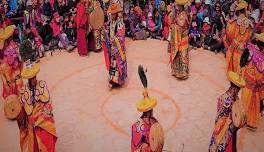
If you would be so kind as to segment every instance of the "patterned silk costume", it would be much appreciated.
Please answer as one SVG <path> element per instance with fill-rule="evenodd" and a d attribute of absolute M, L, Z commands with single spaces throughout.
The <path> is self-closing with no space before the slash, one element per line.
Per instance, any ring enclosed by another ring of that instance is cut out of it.
<path fill-rule="evenodd" d="M 175 24 L 172 25 L 170 46 L 171 48 L 170 53 L 170 61 L 171 65 L 172 73 L 176 78 L 183 79 L 187 79 L 189 75 L 189 56 L 188 52 L 189 46 L 189 40 L 188 36 L 189 24 L 187 12 L 183 11 L 178 15 L 176 16 L 175 20 Z M 179 5 L 183 5 L 187 4 L 188 1 L 176 1 L 175 3 Z"/>

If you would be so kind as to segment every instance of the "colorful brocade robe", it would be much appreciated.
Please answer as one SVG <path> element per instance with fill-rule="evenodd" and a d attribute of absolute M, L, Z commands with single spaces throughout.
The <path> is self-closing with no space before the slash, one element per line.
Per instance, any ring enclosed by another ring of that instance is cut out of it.
<path fill-rule="evenodd" d="M 210 152 L 236 152 L 236 144 L 234 138 L 235 140 L 236 134 L 236 129 L 232 122 L 231 113 L 232 115 L 232 106 L 236 99 L 233 99 L 228 93 L 224 93 L 223 95 L 218 98 L 217 107 L 217 116 L 215 122 L 215 126 L 212 137 L 210 142 L 209 151 Z"/>
<path fill-rule="evenodd" d="M 233 20 L 228 23 L 226 31 L 226 35 L 224 39 L 224 43 L 226 48 L 227 48 L 226 58 L 227 66 L 227 72 L 230 71 L 237 72 L 235 73 L 239 73 L 241 72 L 240 63 L 240 59 L 244 49 L 245 49 L 245 45 L 250 39 L 252 35 L 253 31 L 253 29 L 250 20 L 245 17 L 237 17 L 239 18 Z"/>
<path fill-rule="evenodd" d="M 35 89 L 35 93 L 29 89 L 28 83 L 24 88 L 23 92 L 21 95 L 21 102 L 23 106 L 22 110 L 17 119 L 18 124 L 20 132 L 20 142 L 21 152 L 55 152 L 55 145 L 57 138 L 56 134 L 55 123 L 52 110 L 53 110 L 51 101 L 50 100 L 50 95 L 47 87 L 46 82 L 41 80 L 42 81 L 38 81 Z M 35 94 L 35 97 L 32 95 Z"/>
<path fill-rule="evenodd" d="M 112 21 L 110 24 L 110 30 L 108 31 L 106 30 L 103 36 L 102 41 L 102 47 L 104 51 L 106 67 L 109 72 L 109 82 L 121 85 L 123 85 L 127 76 L 127 65 L 126 56 L 125 49 L 126 51 L 125 44 L 125 27 L 123 22 L 120 18 L 116 21 Z"/>
<path fill-rule="evenodd" d="M 149 144 L 149 137 L 151 125 L 155 124 L 153 123 L 158 123 L 158 121 L 153 117 L 151 118 L 150 119 L 150 125 L 145 123 L 144 122 L 142 119 L 138 120 L 137 122 L 132 125 L 132 131 L 131 148 L 131 152 L 151 152 L 151 150 Z"/>
<path fill-rule="evenodd" d="M 264 98 L 264 53 L 259 50 L 256 46 L 252 44 L 248 44 L 247 47 L 249 49 L 251 57 L 251 60 L 248 65 L 247 64 L 245 68 L 243 68 L 243 76 L 246 82 L 246 86 L 242 89 L 242 100 L 244 103 L 246 110 L 247 123 L 250 127 L 257 128 L 259 124 L 260 118 L 260 106 L 261 102 Z"/>
<path fill-rule="evenodd" d="M 170 60 L 172 71 L 172 75 L 180 79 L 184 79 L 188 78 L 189 74 L 189 56 L 188 52 L 189 46 L 189 41 L 188 32 L 189 26 L 188 16 L 186 12 L 184 11 L 180 13 L 175 19 L 176 20 L 174 25 L 172 25 L 171 36 L 170 44 L 171 48 L 170 53 Z"/>

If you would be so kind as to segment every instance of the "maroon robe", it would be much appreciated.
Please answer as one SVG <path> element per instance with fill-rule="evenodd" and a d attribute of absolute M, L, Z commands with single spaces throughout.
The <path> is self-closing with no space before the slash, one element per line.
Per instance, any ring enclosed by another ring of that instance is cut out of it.
<path fill-rule="evenodd" d="M 88 22 L 87 14 L 85 12 L 85 7 L 83 3 L 79 2 L 77 5 L 76 23 L 77 27 L 77 46 L 78 52 L 80 56 L 86 56 L 88 52 L 86 37 L 86 30 Z"/>

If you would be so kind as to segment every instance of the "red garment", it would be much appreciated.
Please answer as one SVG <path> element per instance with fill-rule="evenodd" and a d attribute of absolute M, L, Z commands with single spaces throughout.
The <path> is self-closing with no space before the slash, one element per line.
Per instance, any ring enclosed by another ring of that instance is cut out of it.
<path fill-rule="evenodd" d="M 77 5 L 77 12 L 75 20 L 76 21 L 77 29 L 77 46 L 78 52 L 80 56 L 86 56 L 88 52 L 86 36 L 86 28 L 88 23 L 88 19 L 86 14 L 85 12 L 85 8 L 84 4 L 79 2 Z"/>
<path fill-rule="evenodd" d="M 86 30 L 82 28 L 79 28 L 77 31 L 77 46 L 78 52 L 80 56 L 86 56 L 88 52 L 86 38 Z"/>
<path fill-rule="evenodd" d="M 5 28 L 7 26 L 11 25 L 12 23 L 10 19 L 6 18 L 5 19 L 3 23 L 4 24 L 0 24 L 0 28 Z"/>
<path fill-rule="evenodd" d="M 264 10 L 263 12 L 259 22 L 256 24 L 256 29 L 257 33 L 261 33 L 264 32 Z"/>
<path fill-rule="evenodd" d="M 168 15 L 166 15 L 164 16 L 163 25 L 164 27 L 163 28 L 162 35 L 164 39 L 168 39 L 169 33 L 169 29 L 170 23 Z"/>
<path fill-rule="evenodd" d="M 56 23 L 55 19 L 53 19 L 50 24 L 51 27 L 53 31 L 53 36 L 55 37 L 59 36 L 60 32 L 61 25 L 59 24 L 61 23 Z"/>
<path fill-rule="evenodd" d="M 146 152 L 151 152 L 150 146 L 144 147 L 143 148 L 143 144 L 149 145 L 150 139 L 149 140 L 150 129 L 153 124 L 158 123 L 158 122 L 153 116 L 150 120 L 150 125 L 146 124 L 142 119 L 138 120 L 137 122 L 132 125 L 132 130 L 131 147 L 131 152 L 137 152 L 135 151 Z"/>

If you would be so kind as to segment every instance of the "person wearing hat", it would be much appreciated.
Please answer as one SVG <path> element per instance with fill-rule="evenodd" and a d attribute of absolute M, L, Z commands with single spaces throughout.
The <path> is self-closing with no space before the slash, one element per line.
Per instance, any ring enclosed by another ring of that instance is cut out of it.
<path fill-rule="evenodd" d="M 86 1 L 84 0 L 79 0 L 77 4 L 77 13 L 75 18 L 77 29 L 77 49 L 80 56 L 87 56 L 88 52 L 86 36 L 87 34 L 87 28 L 86 30 L 88 23 L 88 15 L 86 14 L 85 5 Z"/>
<path fill-rule="evenodd" d="M 159 123 L 157 119 L 153 116 L 153 108 L 157 105 L 157 101 L 155 97 L 149 97 L 147 89 L 147 79 L 144 70 L 142 66 L 139 66 L 138 69 L 139 76 L 144 87 L 143 96 L 145 97 L 138 102 L 137 103 L 137 110 L 142 113 L 142 115 L 139 120 L 132 125 L 132 129 L 131 148 L 131 152 L 151 152 L 150 143 L 150 139 L 149 134 L 150 136 L 150 130 L 153 125 Z"/>
<path fill-rule="evenodd" d="M 122 9 L 119 3 L 115 3 L 111 5 L 110 5 L 107 12 L 109 13 L 111 17 L 110 22 L 109 31 L 105 31 L 103 43 L 103 47 L 107 69 L 109 73 L 109 86 L 110 88 L 122 86 L 125 82 L 125 80 L 127 77 L 127 65 L 125 49 L 125 28 L 122 17 L 121 18 L 118 14 L 122 12 Z"/>
<path fill-rule="evenodd" d="M 19 54 L 18 56 L 19 49 L 18 45 L 12 40 L 12 36 L 14 31 L 14 26 L 7 26 L 6 28 L 2 29 L 0 29 L 0 45 L 1 53 L 3 53 L 3 58 L 1 62 L 0 71 L 2 81 L 3 85 L 3 90 L 2 95 L 5 100 L 9 95 L 15 94 L 19 96 L 20 92 L 20 91 L 23 86 L 23 82 L 20 75 L 21 69 L 21 63 L 19 60 Z"/>
<path fill-rule="evenodd" d="M 248 5 L 247 2 L 243 1 L 239 1 L 238 5 L 236 9 L 238 16 L 236 19 L 230 21 L 227 26 L 226 30 L 226 34 L 224 40 L 225 47 L 227 48 L 226 58 L 227 66 L 227 71 L 233 71 L 239 73 L 241 69 L 239 64 L 241 55 L 242 55 L 244 48 L 246 42 L 249 41 L 251 37 L 253 32 L 253 28 L 251 22 L 246 16 L 246 10 Z"/>
<path fill-rule="evenodd" d="M 238 74 L 230 71 L 229 73 L 228 71 L 228 78 L 230 82 L 230 86 L 228 90 L 218 98 L 217 105 L 217 115 L 216 117 L 214 130 L 210 142 L 209 148 L 209 152 L 236 152 L 236 141 L 237 131 L 239 129 L 235 127 L 232 120 L 232 107 L 235 102 L 239 102 L 238 99 L 238 94 L 241 88 L 243 88 L 246 84 L 245 80 Z"/>
<path fill-rule="evenodd" d="M 255 40 L 251 40 L 253 41 L 248 43 L 247 44 L 246 48 L 241 56 L 240 63 L 241 68 L 242 66 L 243 76 L 246 82 L 246 86 L 242 89 L 242 101 L 244 102 L 246 109 L 247 122 L 247 126 L 251 129 L 257 129 L 259 125 L 260 115 L 260 108 L 262 112 L 263 106 L 262 100 L 264 99 L 264 54 L 260 49 L 257 44 L 263 45 L 264 39 L 264 33 L 260 34 L 256 34 L 255 36 Z"/>
<path fill-rule="evenodd" d="M 211 41 L 211 36 L 212 38 L 211 29 L 211 24 L 209 18 L 210 17 L 205 17 L 204 22 L 203 20 L 202 35 L 202 44 L 204 48 L 204 49 L 208 49 L 209 45 L 210 47 Z"/>
<path fill-rule="evenodd" d="M 22 78 L 28 80 L 21 92 L 20 101 L 22 105 L 21 111 L 17 118 L 18 125 L 20 132 L 20 144 L 21 152 L 37 152 L 42 151 L 51 152 L 55 152 L 55 145 L 57 138 L 55 125 L 55 121 L 53 115 L 53 111 L 52 104 L 48 88 L 46 82 L 42 80 L 37 80 L 37 75 L 40 70 L 40 65 L 37 63 L 26 61 L 24 65 L 23 69 L 21 73 Z M 25 60 L 25 57 L 22 56 L 22 59 Z"/>
<path fill-rule="evenodd" d="M 170 28 L 172 28 L 171 33 L 171 39 L 170 44 L 171 48 L 170 55 L 170 60 L 172 72 L 172 75 L 179 79 L 187 79 L 189 75 L 189 56 L 188 52 L 189 46 L 189 39 L 188 34 L 190 23 L 189 18 L 186 11 L 184 9 L 184 5 L 188 4 L 189 0 L 176 0 L 175 3 L 176 4 L 178 9 L 178 13 L 175 14 L 175 24 Z"/>

